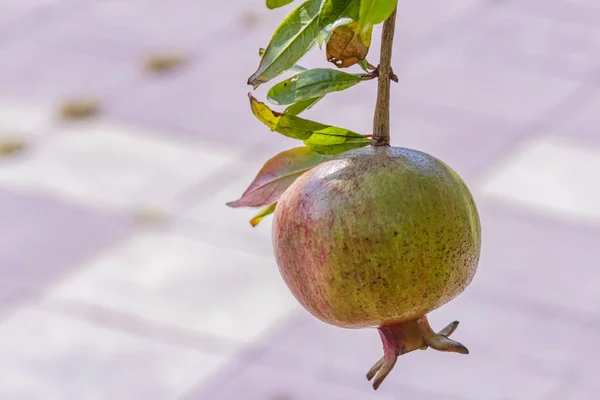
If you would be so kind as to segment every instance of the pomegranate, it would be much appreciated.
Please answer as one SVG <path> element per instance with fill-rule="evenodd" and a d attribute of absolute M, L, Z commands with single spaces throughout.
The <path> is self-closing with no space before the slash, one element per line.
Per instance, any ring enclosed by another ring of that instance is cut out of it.
<path fill-rule="evenodd" d="M 398 356 L 419 349 L 432 348 L 438 350 L 468 354 L 467 347 L 448 338 L 458 325 L 456 320 L 436 334 L 429 325 L 426 315 L 459 295 L 473 279 L 479 261 L 481 242 L 481 230 L 478 212 L 472 195 L 459 175 L 439 159 L 417 150 L 386 146 L 370 146 L 348 152 L 319 165 L 302 175 L 284 192 L 277 205 L 273 221 L 273 243 L 276 260 L 283 279 L 300 304 L 314 316 L 327 323 L 346 328 L 374 327 L 378 329 L 383 345 L 384 356 L 366 374 L 376 390 L 391 371 Z"/>

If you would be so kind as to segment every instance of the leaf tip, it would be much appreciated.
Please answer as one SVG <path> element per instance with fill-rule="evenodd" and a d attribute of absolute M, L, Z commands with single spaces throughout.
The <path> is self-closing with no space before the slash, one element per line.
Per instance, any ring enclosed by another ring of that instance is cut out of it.
<path fill-rule="evenodd" d="M 252 94 L 250 91 L 248 94 L 248 98 L 250 102 L 251 107 L 252 106 L 256 103 L 260 103 Z"/>
<path fill-rule="evenodd" d="M 250 220 L 250 223 L 252 227 L 255 227 L 262 221 L 263 217 L 257 217 Z"/>
<path fill-rule="evenodd" d="M 259 74 L 255 73 L 249 77 L 247 81 L 247 84 L 253 86 L 255 89 L 262 84 L 268 81 L 268 80 L 261 79 Z"/>
<path fill-rule="evenodd" d="M 247 83 L 247 84 L 252 86 L 255 87 L 259 86 L 262 82 L 259 80 L 256 74 L 254 74 L 248 78 Z"/>
<path fill-rule="evenodd" d="M 236 201 L 232 201 L 225 203 L 225 205 L 231 208 L 235 208 L 239 207 L 239 204 L 240 200 L 234 200 Z"/>

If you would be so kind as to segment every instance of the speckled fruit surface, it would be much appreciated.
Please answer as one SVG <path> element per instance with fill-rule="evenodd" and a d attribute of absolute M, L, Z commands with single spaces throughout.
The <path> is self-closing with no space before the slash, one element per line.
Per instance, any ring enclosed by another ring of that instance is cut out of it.
<path fill-rule="evenodd" d="M 349 151 L 334 160 L 323 163 L 305 173 L 291 185 L 278 202 L 273 221 L 273 242 L 276 259 L 283 278 L 293 294 L 310 313 L 325 322 L 347 328 L 376 327 L 400 324 L 423 316 L 459 295 L 473 279 L 479 259 L 481 243 L 481 230 L 478 212 L 470 191 L 457 173 L 437 158 L 416 150 L 388 146 L 370 147 Z"/>

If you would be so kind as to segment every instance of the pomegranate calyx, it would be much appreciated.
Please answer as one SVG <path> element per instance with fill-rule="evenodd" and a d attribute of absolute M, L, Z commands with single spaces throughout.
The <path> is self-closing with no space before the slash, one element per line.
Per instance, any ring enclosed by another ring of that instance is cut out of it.
<path fill-rule="evenodd" d="M 379 327 L 378 329 L 383 345 L 384 355 L 368 372 L 366 376 L 369 381 L 373 380 L 372 386 L 376 391 L 383 381 L 395 366 L 398 356 L 408 353 L 415 350 L 425 350 L 430 347 L 439 351 L 452 352 L 463 354 L 469 354 L 468 349 L 460 343 L 448 338 L 457 329 L 459 322 L 455 320 L 437 333 L 433 331 L 427 319 L 426 315 L 415 320 Z"/>

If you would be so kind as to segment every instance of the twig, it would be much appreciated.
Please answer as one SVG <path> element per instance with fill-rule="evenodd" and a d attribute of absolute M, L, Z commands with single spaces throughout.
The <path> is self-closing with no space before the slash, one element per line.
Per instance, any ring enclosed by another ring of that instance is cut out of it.
<path fill-rule="evenodd" d="M 397 82 L 397 78 L 392 71 L 391 64 L 396 15 L 396 8 L 384 23 L 382 33 L 380 59 L 380 63 L 377 69 L 379 78 L 378 85 L 376 107 L 374 116 L 373 131 L 373 136 L 371 142 L 372 146 L 390 146 L 390 92 L 391 80 L 395 78 Z"/>

